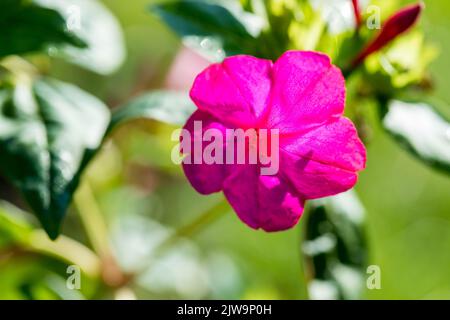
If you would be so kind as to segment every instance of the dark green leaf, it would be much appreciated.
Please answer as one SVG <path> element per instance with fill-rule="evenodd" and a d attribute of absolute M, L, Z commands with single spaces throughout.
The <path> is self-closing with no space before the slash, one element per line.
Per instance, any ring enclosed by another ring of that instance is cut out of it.
<path fill-rule="evenodd" d="M 57 11 L 67 19 L 67 26 L 73 34 L 87 43 L 87 48 L 80 48 L 70 45 L 55 48 L 54 54 L 66 59 L 72 63 L 76 64 L 93 71 L 102 74 L 109 74 L 117 70 L 123 62 L 125 58 L 125 47 L 121 28 L 117 20 L 104 5 L 95 0 L 33 0 L 40 5 Z"/>
<path fill-rule="evenodd" d="M 0 160 L 0 172 L 12 182 L 21 192 L 51 238 L 56 238 L 59 232 L 60 224 L 71 201 L 72 195 L 78 184 L 82 171 L 94 152 L 99 147 L 109 120 L 109 113 L 105 105 L 94 97 L 74 86 L 53 80 L 41 79 L 32 84 L 24 83 L 17 84 L 14 88 L 4 88 L 0 90 Z"/>
<path fill-rule="evenodd" d="M 367 256 L 364 229 L 364 210 L 353 190 L 339 195 L 311 202 L 312 207 L 307 220 L 303 250 L 306 260 L 306 267 L 309 273 L 310 280 L 308 288 L 312 299 L 360 299 L 365 282 L 364 278 Z"/>
<path fill-rule="evenodd" d="M 244 25 L 229 10 L 222 6 L 201 1 L 177 1 L 152 6 L 151 9 L 180 36 L 184 38 L 194 36 L 214 42 L 220 41 L 227 56 L 250 51 L 249 47 L 253 46 L 255 39 Z"/>
<path fill-rule="evenodd" d="M 0 47 L 0 57 L 15 54 L 21 54 L 43 50 L 52 45 L 68 44 L 77 47 L 85 47 L 85 42 L 67 30 L 64 18 L 56 11 L 46 8 L 40 7 L 28 1 L 13 0 L 9 0 L 5 2 L 2 0 L 0 7 Z"/>
<path fill-rule="evenodd" d="M 397 100 L 392 100 L 387 103 L 387 107 L 382 121 L 385 129 L 404 147 L 419 159 L 433 167 L 444 171 L 450 173 L 450 123 L 433 108 L 430 104 L 422 102 L 408 102 Z"/>
<path fill-rule="evenodd" d="M 112 120 L 108 132 L 125 122 L 141 118 L 146 118 L 174 125 L 183 125 L 191 114 L 195 111 L 195 106 L 187 94 L 174 91 L 155 91 L 141 96 L 121 107 L 113 114 Z"/>

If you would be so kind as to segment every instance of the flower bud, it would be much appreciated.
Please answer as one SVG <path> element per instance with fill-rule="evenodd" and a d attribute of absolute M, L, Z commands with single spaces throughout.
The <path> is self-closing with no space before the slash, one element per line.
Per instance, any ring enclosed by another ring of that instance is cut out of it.
<path fill-rule="evenodd" d="M 352 2 L 354 13 L 356 25 L 357 28 L 359 28 L 362 22 L 361 12 L 358 0 L 352 0 Z"/>
<path fill-rule="evenodd" d="M 407 6 L 401 9 L 391 16 L 385 23 L 380 32 L 373 41 L 368 44 L 352 63 L 353 68 L 360 64 L 371 54 L 380 50 L 400 35 L 409 30 L 417 21 L 425 5 L 421 2 L 416 4 Z"/>

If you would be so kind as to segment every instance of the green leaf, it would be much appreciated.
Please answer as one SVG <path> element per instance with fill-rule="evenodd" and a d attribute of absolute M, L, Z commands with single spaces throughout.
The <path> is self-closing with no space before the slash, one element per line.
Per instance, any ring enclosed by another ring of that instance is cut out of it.
<path fill-rule="evenodd" d="M 242 22 L 225 7 L 215 4 L 208 3 L 203 1 L 181 1 L 183 0 L 161 4 L 154 5 L 150 8 L 156 14 L 175 32 L 185 40 L 188 39 L 185 43 L 191 46 L 195 39 L 199 40 L 194 44 L 194 49 L 199 49 L 202 54 L 205 50 L 210 52 L 210 48 L 202 48 L 202 41 L 214 43 L 213 48 L 217 48 L 218 41 L 227 55 L 237 54 L 251 51 L 250 47 L 254 45 L 255 38 Z"/>
<path fill-rule="evenodd" d="M 56 238 L 59 232 L 61 222 L 72 199 L 72 195 L 78 184 L 82 171 L 102 141 L 109 119 L 109 112 L 106 106 L 96 98 L 72 85 L 49 79 L 40 79 L 33 83 L 20 82 L 14 87 L 3 87 L 0 91 L 0 156 L 0 172 L 12 182 L 21 192 L 51 238 Z"/>
<path fill-rule="evenodd" d="M 13 0 L 3 1 L 0 5 L 0 28 L 2 31 L 0 34 L 0 58 L 8 55 L 17 54 L 21 54 L 43 50 L 52 45 L 68 44 L 74 47 L 83 48 L 86 44 L 80 38 L 67 30 L 64 18 L 56 11 L 46 8 L 40 7 L 28 1 Z"/>
<path fill-rule="evenodd" d="M 136 98 L 118 109 L 113 115 L 108 131 L 111 131 L 118 126 L 126 122 L 141 118 L 146 118 L 174 125 L 183 125 L 196 108 L 195 106 L 187 94 L 174 91 L 155 91 Z"/>
<path fill-rule="evenodd" d="M 54 55 L 65 58 L 72 63 L 76 64 L 100 74 L 109 74 L 117 70 L 121 65 L 125 58 L 125 48 L 123 36 L 120 25 L 117 20 L 104 5 L 95 0 L 33 0 L 40 5 L 52 9 L 56 10 L 67 19 L 67 28 L 79 38 L 87 43 L 87 48 L 80 48 L 70 45 L 55 48 Z"/>
<path fill-rule="evenodd" d="M 30 235 L 33 230 L 32 226 L 26 219 L 25 213 L 19 209 L 8 203 L 0 200 L 0 248 L 5 245 L 14 245 L 27 243 Z"/>
<path fill-rule="evenodd" d="M 310 281 L 308 285 L 309 293 L 312 299 L 360 299 L 362 294 L 365 283 L 364 276 L 367 264 L 367 254 L 364 230 L 364 218 L 365 212 L 354 191 L 348 191 L 337 196 L 311 201 L 312 207 L 306 223 L 305 237 L 302 248 L 306 261 L 306 267 L 309 273 Z"/>
<path fill-rule="evenodd" d="M 430 103 L 410 101 L 392 100 L 387 103 L 387 108 L 382 121 L 384 127 L 400 144 L 419 159 L 432 167 L 442 170 L 447 173 L 450 173 L 450 122 L 438 113 Z"/>

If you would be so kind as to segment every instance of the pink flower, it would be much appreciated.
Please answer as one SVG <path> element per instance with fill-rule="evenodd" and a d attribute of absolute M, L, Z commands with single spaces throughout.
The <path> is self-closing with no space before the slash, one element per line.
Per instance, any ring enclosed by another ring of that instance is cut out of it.
<path fill-rule="evenodd" d="M 222 191 L 240 219 L 252 228 L 276 231 L 291 228 L 297 223 L 304 209 L 305 200 L 319 198 L 336 194 L 352 188 L 356 183 L 359 171 L 365 167 L 366 155 L 365 148 L 350 120 L 342 116 L 345 102 L 345 81 L 339 69 L 332 64 L 327 56 L 316 52 L 288 51 L 275 62 L 244 55 L 229 57 L 219 64 L 213 64 L 197 76 L 190 93 L 192 99 L 198 108 L 184 126 L 196 140 L 203 132 L 194 132 L 194 121 L 202 121 L 202 131 L 214 128 L 224 133 L 227 128 L 279 129 L 279 172 L 271 176 L 261 175 L 259 169 L 261 164 L 183 164 L 184 172 L 192 185 L 201 195 Z M 202 142 L 203 149 L 208 143 Z"/>

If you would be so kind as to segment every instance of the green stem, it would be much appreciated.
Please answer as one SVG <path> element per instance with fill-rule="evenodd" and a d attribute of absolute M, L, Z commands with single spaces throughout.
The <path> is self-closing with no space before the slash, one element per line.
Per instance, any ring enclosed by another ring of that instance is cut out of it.
<path fill-rule="evenodd" d="M 51 241 L 43 230 L 36 230 L 32 232 L 26 245 L 27 249 L 36 252 L 48 255 L 65 261 L 68 263 L 79 266 L 84 273 L 89 276 L 95 278 L 99 276 L 101 268 L 101 262 L 94 252 L 80 243 L 70 238 L 63 235 L 60 235 L 57 240 Z"/>
<path fill-rule="evenodd" d="M 0 70 L 7 70 L 12 76 L 13 81 L 22 82 L 30 82 L 38 73 L 38 71 L 34 65 L 19 56 L 8 56 L 0 61 Z"/>
<path fill-rule="evenodd" d="M 191 236 L 205 227 L 209 225 L 228 212 L 230 208 L 228 204 L 225 200 L 221 200 L 215 205 L 199 216 L 193 221 L 187 225 L 180 228 L 176 231 L 175 237 L 184 237 Z"/>
<path fill-rule="evenodd" d="M 110 256 L 110 247 L 107 227 L 100 209 L 93 194 L 92 188 L 90 187 L 89 182 L 85 180 L 79 187 L 74 197 L 74 202 L 88 238 L 97 254 L 101 257 Z"/>
<path fill-rule="evenodd" d="M 203 229 L 208 226 L 229 211 L 229 204 L 224 200 L 222 200 L 214 206 L 199 216 L 193 221 L 187 225 L 183 226 L 178 229 L 158 247 L 155 251 L 157 253 L 162 250 L 169 247 L 181 238 L 188 237 L 192 236 Z"/>
<path fill-rule="evenodd" d="M 99 257 L 101 262 L 101 275 L 104 282 L 107 285 L 115 288 L 119 288 L 127 284 L 132 277 L 124 273 L 118 264 L 110 246 L 108 229 L 101 211 L 98 205 L 88 179 L 84 179 L 84 181 L 79 187 L 74 197 L 74 203 L 76 207 L 88 238 Z"/>

